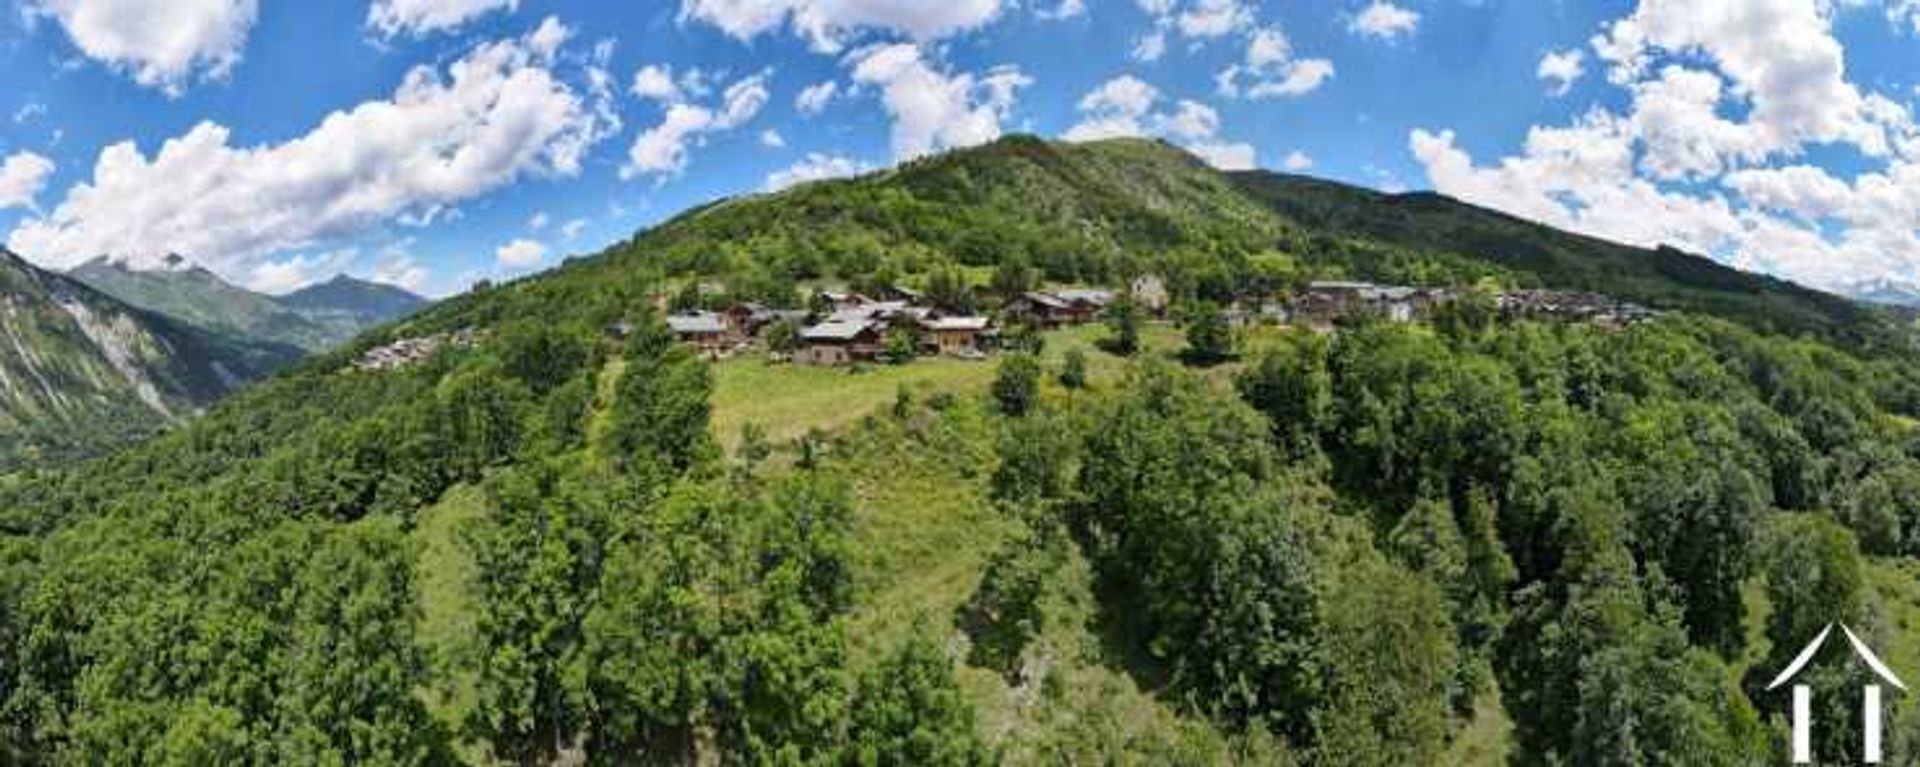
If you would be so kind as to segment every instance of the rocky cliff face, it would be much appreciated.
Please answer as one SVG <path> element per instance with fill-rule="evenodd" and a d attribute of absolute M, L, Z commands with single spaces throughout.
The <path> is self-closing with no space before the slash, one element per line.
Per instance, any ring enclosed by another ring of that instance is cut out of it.
<path fill-rule="evenodd" d="M 0 249 L 0 471 L 31 463 L 77 458 L 154 431 L 203 408 L 239 386 L 298 357 L 296 348 L 227 339 L 127 305 L 65 276 L 39 269 L 14 254 Z"/>

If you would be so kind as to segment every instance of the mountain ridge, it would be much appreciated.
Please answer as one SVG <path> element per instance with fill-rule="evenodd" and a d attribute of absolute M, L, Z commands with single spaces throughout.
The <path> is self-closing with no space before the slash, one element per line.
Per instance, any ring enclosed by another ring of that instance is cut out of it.
<path fill-rule="evenodd" d="M 195 413 L 247 383 L 298 358 L 298 349 L 220 336 L 125 303 L 74 278 L 38 268 L 11 251 L 0 249 L 0 326 L 6 345 L 0 352 L 0 470 L 17 464 L 78 458 L 161 429 Z"/>
<path fill-rule="evenodd" d="M 171 254 L 157 267 L 144 268 L 130 259 L 101 256 L 74 267 L 69 274 L 99 290 L 132 305 L 155 311 L 210 331 L 292 345 L 314 352 L 341 343 L 365 328 L 405 314 L 427 304 L 426 300 L 396 287 L 342 276 L 281 296 L 262 294 L 233 284 L 183 256 Z"/>

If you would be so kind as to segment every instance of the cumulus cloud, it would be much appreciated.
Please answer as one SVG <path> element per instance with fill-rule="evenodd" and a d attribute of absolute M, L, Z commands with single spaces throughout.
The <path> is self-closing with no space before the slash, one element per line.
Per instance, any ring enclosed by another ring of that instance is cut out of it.
<path fill-rule="evenodd" d="M 971 146 L 987 142 L 1001 136 L 1001 123 L 1011 111 L 1018 90 L 1032 83 L 1017 67 L 998 66 L 981 75 L 942 71 L 926 61 L 918 45 L 904 43 L 874 46 L 852 55 L 854 82 L 877 87 L 884 107 L 893 119 L 892 146 L 896 159 L 907 159 L 944 149 Z"/>
<path fill-rule="evenodd" d="M 804 159 L 787 168 L 770 174 L 764 184 L 765 191 L 776 192 L 796 185 L 822 180 L 852 176 L 867 172 L 873 168 L 869 164 L 843 156 L 819 153 L 809 153 Z"/>
<path fill-rule="evenodd" d="M 224 77 L 239 63 L 248 34 L 257 17 L 257 0 L 23 0 L 22 11 L 30 21 L 51 17 L 84 55 L 129 75 L 138 83 L 178 97 L 195 79 Z"/>
<path fill-rule="evenodd" d="M 1002 0 L 946 0 L 942 2 L 920 2 L 916 0 L 683 0 L 679 18 L 710 23 L 737 39 L 746 40 L 786 27 L 808 40 L 815 51 L 837 53 L 866 29 L 899 33 L 924 42 L 977 28 L 995 19 L 1002 10 Z"/>
<path fill-rule="evenodd" d="M 1556 96 L 1564 96 L 1584 74 L 1585 53 L 1577 49 L 1563 51 L 1551 51 L 1543 56 L 1536 70 L 1536 76 L 1550 84 L 1549 91 Z"/>
<path fill-rule="evenodd" d="M 576 218 L 568 221 L 560 226 L 560 230 L 563 240 L 568 241 L 576 240 L 584 230 L 587 223 L 585 219 Z"/>
<path fill-rule="evenodd" d="M 1846 142 L 1876 156 L 1888 150 L 1886 134 L 1860 90 L 1845 79 L 1843 48 L 1832 34 L 1829 3 L 1812 0 L 1643 0 L 1632 15 L 1612 23 L 1592 43 L 1602 59 L 1609 63 L 1608 79 L 1621 86 L 1645 79 L 1662 58 L 1707 58 L 1742 91 L 1752 111 L 1748 118 L 1761 152 L 1780 152 L 1807 142 Z"/>
<path fill-rule="evenodd" d="M 1318 58 L 1296 59 L 1290 42 L 1279 28 L 1267 27 L 1256 31 L 1248 38 L 1248 47 L 1242 62 L 1230 66 L 1216 75 L 1217 92 L 1229 98 L 1245 97 L 1253 99 L 1300 96 L 1312 92 L 1334 76 L 1334 67 L 1330 61 Z"/>
<path fill-rule="evenodd" d="M 1130 55 L 1134 60 L 1146 63 L 1155 62 L 1164 56 L 1167 45 L 1166 33 L 1159 29 L 1139 37 Z"/>
<path fill-rule="evenodd" d="M 1083 16 L 1086 12 L 1085 0 L 1060 0 L 1050 9 L 1043 7 L 1036 10 L 1036 16 L 1046 20 L 1061 20 Z"/>
<path fill-rule="evenodd" d="M 1155 109 L 1162 96 L 1157 88 L 1129 74 L 1112 79 L 1085 95 L 1077 105 L 1083 119 L 1061 136 L 1068 141 L 1087 141 L 1123 137 L 1161 136 L 1176 141 L 1207 162 L 1224 170 L 1245 170 L 1255 166 L 1256 153 L 1252 144 L 1222 140 L 1218 136 L 1220 121 L 1217 111 L 1207 105 L 1188 100 L 1180 101 L 1169 111 Z"/>
<path fill-rule="evenodd" d="M 678 176 L 687 167 L 692 149 L 702 145 L 709 135 L 733 130 L 752 120 L 769 100 L 771 71 L 763 71 L 736 81 L 724 90 L 717 103 L 703 105 L 680 100 L 689 88 L 677 87 L 670 94 L 656 97 L 667 102 L 661 121 L 641 134 L 630 148 L 627 162 L 620 172 L 623 180 L 648 175 L 662 181 Z M 643 77 L 636 77 L 635 91 L 639 93 L 646 70 L 642 70 Z"/>
<path fill-rule="evenodd" d="M 1310 170 L 1313 166 L 1313 161 L 1310 156 L 1299 150 L 1294 150 L 1288 154 L 1282 163 L 1282 168 L 1290 172 L 1298 173 Z"/>
<path fill-rule="evenodd" d="M 205 121 L 146 155 L 131 141 L 109 146 L 99 154 L 90 180 L 73 186 L 52 212 L 22 221 L 8 236 L 8 247 L 41 263 L 63 268 L 104 253 L 140 260 L 173 252 L 186 253 L 224 275 L 245 279 L 253 267 L 275 254 L 361 233 L 405 219 L 424 224 L 452 206 L 530 176 L 577 175 L 586 151 L 606 134 L 607 126 L 574 86 L 560 79 L 529 36 L 481 44 L 444 69 L 423 65 L 410 71 L 391 97 L 330 114 L 309 133 L 280 144 L 233 146 L 228 128 Z"/>
<path fill-rule="evenodd" d="M 1382 0 L 1377 0 L 1353 17 L 1349 25 L 1349 31 L 1355 34 L 1389 41 L 1414 34 L 1421 17 L 1418 13 Z"/>
<path fill-rule="evenodd" d="M 539 265 L 546 255 L 547 249 L 545 245 L 533 240 L 521 238 L 507 243 L 496 250 L 496 261 L 499 266 L 510 269 L 525 269 Z"/>
<path fill-rule="evenodd" d="M 9 156 L 0 165 L 0 211 L 12 208 L 25 208 L 34 206 L 36 198 L 55 169 L 54 163 L 47 158 L 31 151 L 22 151 Z"/>
<path fill-rule="evenodd" d="M 435 32 L 451 30 L 488 13 L 502 9 L 511 10 L 517 8 L 518 0 L 373 0 L 365 23 L 380 36 L 390 38 L 402 35 L 419 36 Z"/>
<path fill-rule="evenodd" d="M 670 67 L 655 65 L 646 65 L 636 72 L 629 90 L 635 95 L 644 99 L 673 103 L 684 101 L 686 96 L 672 74 Z"/>
<path fill-rule="evenodd" d="M 1193 0 L 1191 5 L 1174 17 L 1174 24 L 1186 38 L 1215 38 L 1244 32 L 1252 27 L 1254 20 L 1252 9 L 1241 0 Z"/>
<path fill-rule="evenodd" d="M 787 143 L 783 136 L 777 130 L 771 129 L 767 129 L 762 131 L 759 135 L 759 140 L 762 146 L 776 149 L 786 147 Z"/>
<path fill-rule="evenodd" d="M 526 227 L 529 231 L 538 232 L 543 230 L 550 224 L 551 218 L 544 212 L 538 212 L 529 218 Z"/>
<path fill-rule="evenodd" d="M 810 117 L 818 115 L 826 109 L 839 92 L 838 81 L 827 80 L 805 88 L 795 98 L 795 108 L 803 116 Z"/>
<path fill-rule="evenodd" d="M 1883 94 L 1867 92 L 1845 78 L 1843 49 L 1831 33 L 1833 5 L 1813 0 L 1643 0 L 1629 16 L 1608 25 L 1594 44 L 1612 82 L 1630 97 L 1621 109 L 1594 108 L 1566 126 L 1533 126 L 1519 152 L 1483 164 L 1461 149 L 1451 131 L 1414 130 L 1408 144 L 1435 189 L 1444 193 L 1579 232 L 1646 246 L 1669 244 L 1827 288 L 1872 277 L 1920 279 L 1920 151 L 1920 135 L 1908 110 Z M 1810 146 L 1841 143 L 1859 150 L 1867 167 L 1848 181 L 1800 160 Z"/>

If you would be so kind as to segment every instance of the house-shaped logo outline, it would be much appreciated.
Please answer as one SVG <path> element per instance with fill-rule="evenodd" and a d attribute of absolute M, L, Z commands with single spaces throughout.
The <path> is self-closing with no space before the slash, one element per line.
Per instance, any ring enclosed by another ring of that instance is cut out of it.
<path fill-rule="evenodd" d="M 1835 627 L 1839 627 L 1857 657 L 1864 661 L 1873 673 L 1887 683 L 1904 692 L 1908 687 L 1845 623 L 1829 623 L 1764 689 L 1772 691 L 1789 682 L 1803 670 L 1819 652 Z M 1807 685 L 1794 685 L 1793 690 L 1793 716 L 1791 736 L 1792 763 L 1797 764 L 1811 764 L 1811 693 Z M 1882 759 L 1882 745 L 1881 688 L 1877 683 L 1863 687 L 1863 761 L 1867 764 L 1880 764 Z"/>

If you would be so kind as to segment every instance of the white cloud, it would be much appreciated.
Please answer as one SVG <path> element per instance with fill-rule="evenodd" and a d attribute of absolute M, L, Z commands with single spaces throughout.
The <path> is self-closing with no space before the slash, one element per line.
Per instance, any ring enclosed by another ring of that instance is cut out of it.
<path fill-rule="evenodd" d="M 223 79 L 242 58 L 242 49 L 257 16 L 257 0 L 23 0 L 22 11 L 29 20 L 52 17 L 85 56 L 130 74 L 140 85 L 157 88 L 172 96 L 179 96 L 194 79 Z"/>
<path fill-rule="evenodd" d="M 1086 12 L 1085 0 L 1058 0 L 1057 4 L 1051 9 L 1041 8 L 1036 11 L 1037 16 L 1046 20 L 1061 20 L 1083 16 Z"/>
<path fill-rule="evenodd" d="M 806 158 L 783 170 L 770 174 L 765 182 L 764 189 L 769 192 L 776 192 L 799 184 L 828 179 L 852 176 L 867 172 L 872 169 L 870 165 L 844 156 L 819 153 L 809 153 Z"/>
<path fill-rule="evenodd" d="M 771 129 L 766 129 L 761 132 L 759 136 L 759 140 L 762 146 L 769 148 L 784 148 L 787 144 L 785 139 L 777 130 Z"/>
<path fill-rule="evenodd" d="M 24 104 L 15 112 L 12 119 L 15 124 L 23 124 L 31 119 L 44 118 L 48 112 L 46 105 L 35 100 Z"/>
<path fill-rule="evenodd" d="M 699 135 L 713 128 L 714 114 L 706 108 L 687 104 L 675 104 L 669 107 L 660 123 L 642 133 L 629 150 L 628 164 L 621 169 L 621 178 L 629 179 L 642 175 L 672 176 L 682 172 L 687 165 L 690 143 L 699 140 Z"/>
<path fill-rule="evenodd" d="M 1061 136 L 1067 141 L 1088 141 L 1124 137 L 1162 136 L 1180 142 L 1190 151 L 1216 167 L 1227 170 L 1244 170 L 1255 166 L 1255 148 L 1250 144 L 1225 141 L 1218 138 L 1220 119 L 1216 110 L 1198 102 L 1182 99 L 1171 112 L 1154 111 L 1161 95 L 1157 88 L 1129 74 L 1112 79 L 1085 95 L 1077 104 L 1082 120 Z"/>
<path fill-rule="evenodd" d="M 500 9 L 511 10 L 517 8 L 518 0 L 372 0 L 366 21 L 367 26 L 383 37 L 390 38 L 405 34 L 416 36 L 453 29 L 481 16 Z"/>
<path fill-rule="evenodd" d="M 407 252 L 403 244 L 394 244 L 385 250 L 369 277 L 371 281 L 397 286 L 412 292 L 421 293 L 426 290 L 431 273 L 429 269 L 421 265 Z"/>
<path fill-rule="evenodd" d="M 359 249 L 350 247 L 317 254 L 305 254 L 279 259 L 261 261 L 251 266 L 243 280 L 251 289 L 273 295 L 280 295 L 310 285 L 340 272 L 359 255 Z"/>
<path fill-rule="evenodd" d="M 1349 24 L 1349 31 L 1363 36 L 1386 40 L 1392 40 L 1414 34 L 1421 17 L 1418 13 L 1382 0 L 1376 0 L 1354 17 Z"/>
<path fill-rule="evenodd" d="M 1643 0 L 1631 16 L 1612 23 L 1592 43 L 1602 59 L 1610 63 L 1609 80 L 1622 86 L 1644 79 L 1664 54 L 1683 61 L 1698 57 L 1711 61 L 1752 109 L 1747 121 L 1752 126 L 1756 150 L 1768 154 L 1785 151 L 1806 142 L 1850 142 L 1872 156 L 1886 153 L 1887 137 L 1860 91 L 1846 80 L 1842 45 L 1832 36 L 1829 4 L 1812 0 Z"/>
<path fill-rule="evenodd" d="M 770 97 L 768 85 L 771 75 L 770 70 L 736 81 L 723 92 L 722 108 L 716 115 L 716 125 L 721 129 L 736 128 L 755 117 L 768 102 Z"/>
<path fill-rule="evenodd" d="M 685 100 L 685 96 L 671 73 L 671 68 L 651 64 L 643 67 L 636 72 L 629 90 L 635 95 L 641 98 L 669 103 L 677 103 Z"/>
<path fill-rule="evenodd" d="M 1313 161 L 1310 156 L 1299 150 L 1294 150 L 1287 155 L 1282 164 L 1283 169 L 1290 172 L 1298 173 L 1310 170 L 1313 166 Z"/>
<path fill-rule="evenodd" d="M 702 145 L 708 135 L 733 130 L 752 120 L 771 98 L 768 86 L 771 71 L 763 71 L 737 81 L 726 88 L 717 104 L 706 106 L 670 99 L 660 122 L 642 133 L 630 148 L 627 162 L 619 172 L 623 179 L 652 175 L 660 183 L 677 176 L 687 167 L 692 149 Z M 689 89 L 684 79 L 676 93 L 702 89 Z M 640 78 L 636 78 L 636 90 L 640 89 Z"/>
<path fill-rule="evenodd" d="M 857 83 L 875 85 L 880 91 L 882 103 L 893 119 L 892 144 L 896 159 L 906 159 L 945 149 L 970 146 L 987 142 L 1001 136 L 1001 122 L 1010 113 L 1018 89 L 1033 82 L 1012 66 L 995 67 L 979 77 L 970 73 L 947 73 L 931 67 L 915 44 L 893 44 L 876 46 L 854 54 L 852 78 Z"/>
<path fill-rule="evenodd" d="M 795 109 L 803 116 L 809 117 L 817 115 L 824 111 L 839 93 L 838 81 L 828 80 L 806 87 L 796 96 Z"/>
<path fill-rule="evenodd" d="M 1245 97 L 1255 99 L 1300 96 L 1312 92 L 1334 76 L 1335 71 L 1331 62 L 1321 58 L 1296 59 L 1289 40 L 1279 28 L 1267 27 L 1255 31 L 1249 38 L 1247 50 L 1242 63 L 1231 65 L 1216 76 L 1217 92 L 1229 98 Z"/>
<path fill-rule="evenodd" d="M 536 212 L 527 222 L 526 227 L 529 231 L 538 232 L 544 230 L 550 223 L 550 217 L 544 212 Z"/>
<path fill-rule="evenodd" d="M 788 26 L 810 42 L 815 51 L 837 53 L 866 29 L 902 33 L 922 43 L 980 27 L 996 18 L 1002 9 L 1001 0 L 945 0 L 941 2 L 922 2 L 918 0 L 682 0 L 680 19 L 710 23 L 737 39 L 746 40 Z"/>
<path fill-rule="evenodd" d="M 1873 277 L 1920 280 L 1920 134 L 1908 109 L 1884 94 L 1868 92 L 1846 78 L 1844 48 L 1832 35 L 1831 16 L 1842 4 L 1817 0 L 1642 0 L 1629 16 L 1609 24 L 1592 43 L 1612 82 L 1630 97 L 1622 109 L 1595 108 L 1565 127 L 1534 126 L 1519 152 L 1479 165 L 1446 132 L 1413 131 L 1409 145 L 1438 191 L 1565 228 L 1640 245 L 1672 244 L 1749 269 L 1760 269 L 1826 288 Z M 1848 182 L 1802 160 L 1811 146 L 1847 144 L 1860 151 L 1864 167 Z"/>
<path fill-rule="evenodd" d="M 1164 56 L 1167 45 L 1166 35 L 1164 31 L 1156 30 L 1139 38 L 1136 43 L 1130 55 L 1134 60 L 1147 63 L 1156 62 Z"/>
<path fill-rule="evenodd" d="M 28 208 L 34 206 L 36 198 L 55 169 L 54 163 L 47 158 L 31 151 L 21 151 L 7 157 L 0 165 L 0 210 L 19 207 Z"/>
<path fill-rule="evenodd" d="M 530 176 L 577 175 L 586 151 L 605 135 L 606 126 L 574 88 L 551 72 L 552 60 L 538 54 L 527 37 L 481 44 L 446 68 L 414 67 L 389 100 L 373 101 L 330 114 L 309 133 L 280 144 L 233 147 L 227 127 L 204 121 L 147 156 L 132 141 L 109 146 L 100 153 L 90 181 L 73 186 L 52 212 L 23 221 L 7 237 L 10 249 L 60 269 L 104 253 L 139 259 L 174 252 L 188 254 L 218 272 L 244 279 L 254 266 L 273 255 L 369 231 L 404 218 L 424 222 L 452 206 Z"/>
<path fill-rule="evenodd" d="M 1254 23 L 1253 11 L 1241 0 L 1196 0 L 1175 18 L 1175 25 L 1186 38 L 1215 38 L 1248 31 Z"/>
<path fill-rule="evenodd" d="M 1550 92 L 1556 96 L 1564 96 L 1584 74 L 1585 53 L 1577 48 L 1564 51 L 1551 51 L 1543 56 L 1536 70 L 1536 77 L 1550 82 Z"/>
<path fill-rule="evenodd" d="M 498 265 L 511 269 L 524 269 L 536 266 L 546 257 L 547 249 L 545 245 L 536 241 L 522 238 L 514 240 L 496 250 L 496 261 Z"/>
<path fill-rule="evenodd" d="M 577 239 L 583 231 L 587 223 L 585 219 L 576 218 L 568 221 L 560 226 L 560 230 L 563 240 L 568 241 L 572 241 Z"/>
<path fill-rule="evenodd" d="M 1187 149 L 1217 169 L 1228 171 L 1250 170 L 1256 167 L 1255 158 L 1255 150 L 1252 144 L 1206 141 L 1187 144 Z"/>

